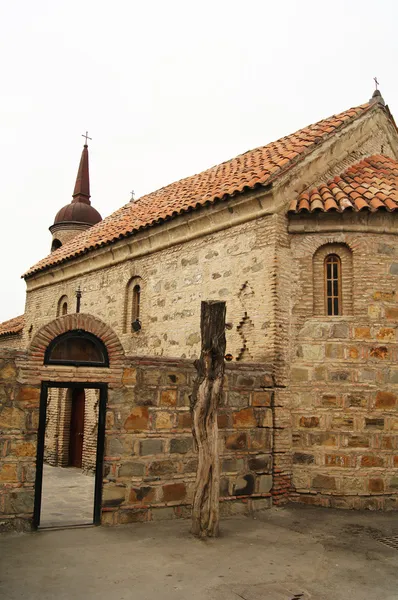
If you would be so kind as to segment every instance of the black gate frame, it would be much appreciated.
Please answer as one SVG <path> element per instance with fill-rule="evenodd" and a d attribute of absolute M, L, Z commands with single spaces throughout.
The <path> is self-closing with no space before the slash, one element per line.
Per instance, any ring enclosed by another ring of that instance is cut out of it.
<path fill-rule="evenodd" d="M 35 492 L 33 523 L 33 529 L 38 530 L 40 523 L 43 472 L 45 434 L 48 391 L 49 388 L 66 388 L 73 389 L 78 387 L 82 387 L 86 389 L 100 389 L 98 420 L 98 427 L 95 478 L 93 521 L 93 525 L 100 525 L 101 521 L 102 488 L 103 478 L 103 466 L 105 431 L 105 421 L 108 390 L 108 384 L 104 383 L 72 382 L 60 382 L 42 381 L 41 386 L 38 437 L 37 444 L 36 467 Z M 64 527 L 76 527 L 72 525 Z"/>

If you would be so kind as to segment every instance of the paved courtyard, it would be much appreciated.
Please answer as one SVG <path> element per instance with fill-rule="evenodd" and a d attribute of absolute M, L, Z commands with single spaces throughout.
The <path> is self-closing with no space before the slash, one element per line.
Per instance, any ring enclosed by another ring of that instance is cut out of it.
<path fill-rule="evenodd" d="M 71 467 L 66 468 L 58 467 L 53 467 L 44 463 L 43 468 L 43 480 L 42 495 L 41 518 L 40 527 L 46 527 L 85 524 L 93 523 L 94 491 L 94 485 L 95 479 L 93 475 L 86 475 L 79 469 Z"/>
<path fill-rule="evenodd" d="M 392 513 L 358 512 L 290 506 L 286 508 L 266 510 L 255 519 L 240 517 L 222 520 L 222 537 L 206 542 L 197 541 L 189 533 L 189 521 L 152 522 L 111 528 L 99 527 L 21 534 L 10 533 L 0 536 L 0 597 L 4 600 L 67 600 L 71 599 L 126 600 L 398 600 L 398 550 L 380 542 L 377 538 L 398 536 L 398 514 Z"/>

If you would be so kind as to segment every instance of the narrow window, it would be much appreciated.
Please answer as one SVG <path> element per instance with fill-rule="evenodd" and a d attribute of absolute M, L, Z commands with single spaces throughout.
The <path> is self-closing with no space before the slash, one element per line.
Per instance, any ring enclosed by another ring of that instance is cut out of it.
<path fill-rule="evenodd" d="M 335 254 L 330 254 L 325 259 L 325 306 L 326 314 L 330 316 L 342 315 L 341 286 L 341 259 Z"/>
<path fill-rule="evenodd" d="M 132 302 L 132 322 L 139 321 L 140 311 L 140 299 L 141 289 L 139 285 L 135 285 L 133 289 Z"/>
<path fill-rule="evenodd" d="M 65 302 L 62 304 L 62 308 L 61 313 L 62 315 L 66 315 L 67 313 L 67 302 Z"/>

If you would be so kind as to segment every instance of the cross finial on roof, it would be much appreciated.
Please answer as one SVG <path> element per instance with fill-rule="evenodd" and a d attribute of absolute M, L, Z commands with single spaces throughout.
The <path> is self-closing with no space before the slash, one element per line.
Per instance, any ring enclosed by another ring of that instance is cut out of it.
<path fill-rule="evenodd" d="M 87 130 L 85 134 L 82 134 L 82 137 L 85 137 L 85 145 L 87 145 L 87 140 L 90 139 L 88 140 L 92 141 L 92 138 L 88 136 L 88 132 Z"/>
<path fill-rule="evenodd" d="M 372 78 L 374 79 L 375 83 L 375 88 L 377 91 L 379 84 L 379 83 L 377 79 L 377 77 Z"/>
<path fill-rule="evenodd" d="M 133 202 L 135 198 L 135 191 L 133 190 L 129 193 L 131 193 L 131 197 L 130 201 Z"/>

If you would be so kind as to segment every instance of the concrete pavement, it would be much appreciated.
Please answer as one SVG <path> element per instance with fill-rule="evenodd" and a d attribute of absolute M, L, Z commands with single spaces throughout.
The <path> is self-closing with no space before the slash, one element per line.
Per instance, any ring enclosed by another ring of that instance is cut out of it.
<path fill-rule="evenodd" d="M 261 512 L 256 519 L 241 517 L 222 520 L 222 537 L 205 542 L 194 539 L 189 532 L 189 521 L 171 521 L 129 525 L 116 528 L 95 528 L 46 531 L 30 534 L 7 533 L 0 536 L 0 597 L 4 600 L 28 599 L 33 600 L 73 599 L 120 600 L 291 600 L 398 600 L 398 550 L 381 543 L 378 538 L 398 535 L 398 515 L 394 513 L 358 512 L 292 506 Z"/>

